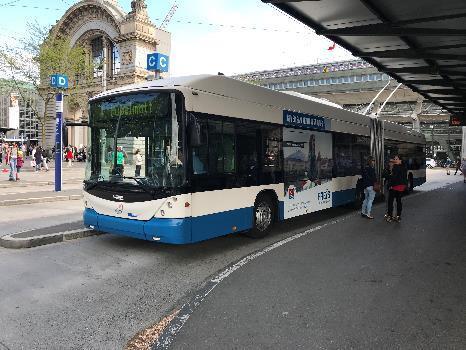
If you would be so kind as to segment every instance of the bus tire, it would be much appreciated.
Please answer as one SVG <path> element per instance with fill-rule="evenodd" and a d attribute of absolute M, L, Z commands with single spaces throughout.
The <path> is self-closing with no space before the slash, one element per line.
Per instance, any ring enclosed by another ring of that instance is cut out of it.
<path fill-rule="evenodd" d="M 254 205 L 253 218 L 253 226 L 252 230 L 248 231 L 246 235 L 252 238 L 262 238 L 266 236 L 270 231 L 273 225 L 276 212 L 276 206 L 270 195 L 263 194 L 258 196 L 256 200 Z"/>

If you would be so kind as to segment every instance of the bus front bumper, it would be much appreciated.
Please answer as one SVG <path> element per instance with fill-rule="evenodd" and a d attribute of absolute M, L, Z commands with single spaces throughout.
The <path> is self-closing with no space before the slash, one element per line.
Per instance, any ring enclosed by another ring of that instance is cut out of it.
<path fill-rule="evenodd" d="M 153 218 L 148 221 L 142 221 L 113 217 L 100 214 L 91 209 L 86 208 L 83 215 L 83 218 L 85 226 L 100 232 L 122 235 L 145 240 L 173 244 L 184 244 L 192 242 L 191 231 L 191 218 L 177 219 L 167 219 Z"/>

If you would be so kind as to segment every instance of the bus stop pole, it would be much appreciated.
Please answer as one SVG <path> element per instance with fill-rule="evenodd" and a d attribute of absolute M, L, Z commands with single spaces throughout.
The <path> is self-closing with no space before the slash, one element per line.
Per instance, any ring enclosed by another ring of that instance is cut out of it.
<path fill-rule="evenodd" d="M 63 112 L 63 93 L 59 91 L 56 95 L 56 118 L 55 141 L 55 191 L 59 193 L 62 189 L 62 151 L 63 147 L 62 144 Z"/>

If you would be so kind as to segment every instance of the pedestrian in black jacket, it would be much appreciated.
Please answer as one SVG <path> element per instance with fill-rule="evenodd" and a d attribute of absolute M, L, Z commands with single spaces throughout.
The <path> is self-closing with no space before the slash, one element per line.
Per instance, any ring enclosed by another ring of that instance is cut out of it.
<path fill-rule="evenodd" d="M 399 222 L 401 220 L 402 206 L 402 202 L 401 198 L 407 187 L 407 171 L 404 165 L 400 156 L 396 154 L 392 161 L 393 165 L 391 170 L 391 174 L 389 180 L 388 214 L 386 220 L 389 222 L 395 221 Z M 397 214 L 395 218 L 393 215 L 393 201 L 396 199 L 397 205 Z"/>
<path fill-rule="evenodd" d="M 375 164 L 373 157 L 368 157 L 367 165 L 364 169 L 362 175 L 362 186 L 363 184 L 365 198 L 361 210 L 361 216 L 366 218 L 373 219 L 371 215 L 372 204 L 375 197 L 374 186 L 377 180 L 375 170 L 374 164 Z"/>

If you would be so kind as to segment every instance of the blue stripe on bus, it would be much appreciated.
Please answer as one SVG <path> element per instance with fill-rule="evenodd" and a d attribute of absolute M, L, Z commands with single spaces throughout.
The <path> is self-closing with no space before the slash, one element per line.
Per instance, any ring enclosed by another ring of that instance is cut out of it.
<path fill-rule="evenodd" d="M 152 241 L 156 238 L 156 242 L 176 244 L 184 244 L 192 242 L 197 242 L 220 236 L 226 235 L 235 232 L 245 231 L 252 228 L 253 208 L 250 207 L 207 215 L 198 217 L 179 219 L 172 219 L 154 218 L 148 221 L 141 221 L 107 216 L 99 214 L 90 209 L 85 209 L 83 219 L 86 226 L 92 226 L 98 231 L 117 234 Z M 235 226 L 236 230 L 232 230 Z"/>
<path fill-rule="evenodd" d="M 332 206 L 334 207 L 346 204 L 353 202 L 355 198 L 356 191 L 355 187 L 351 189 L 344 190 L 340 191 L 337 191 L 332 193 Z"/>
<path fill-rule="evenodd" d="M 181 219 L 162 219 L 154 218 L 148 221 L 141 221 L 107 216 L 99 214 L 91 209 L 85 209 L 83 217 L 85 226 L 89 227 L 91 226 L 97 231 L 126 236 L 152 241 L 156 238 L 160 238 L 159 242 L 177 244 L 185 244 L 191 242 L 191 218 Z"/>
<path fill-rule="evenodd" d="M 173 244 L 183 244 L 190 243 L 192 240 L 191 230 L 192 218 L 188 217 L 183 219 L 170 219 L 154 218 L 146 222 L 144 228 L 147 240 Z"/>
<path fill-rule="evenodd" d="M 250 207 L 238 209 L 192 218 L 192 242 L 196 242 L 206 240 L 211 238 L 226 235 L 233 232 L 245 231 L 252 228 L 253 224 L 253 208 Z M 237 230 L 232 230 L 234 226 Z"/>

